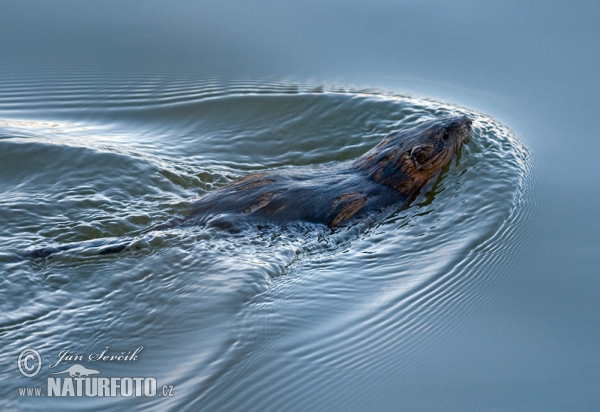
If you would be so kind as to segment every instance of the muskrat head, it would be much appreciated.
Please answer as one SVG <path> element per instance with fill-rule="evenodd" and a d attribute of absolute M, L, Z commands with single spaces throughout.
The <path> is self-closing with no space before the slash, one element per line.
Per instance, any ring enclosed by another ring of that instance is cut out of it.
<path fill-rule="evenodd" d="M 431 122 L 415 128 L 422 131 L 406 140 L 404 147 L 406 149 L 401 156 L 403 161 L 401 165 L 405 171 L 411 174 L 414 173 L 434 174 L 439 170 L 449 164 L 453 156 L 460 148 L 463 142 L 467 138 L 471 128 L 471 120 L 466 117 L 461 117 L 457 118 L 453 117 Z"/>
<path fill-rule="evenodd" d="M 379 183 L 391 186 L 406 196 L 410 196 L 421 188 L 441 170 L 449 164 L 454 156 L 468 137 L 471 130 L 472 121 L 466 116 L 454 116 L 425 122 L 413 128 L 390 135 L 377 146 L 357 160 L 355 164 L 366 172 L 371 178 Z"/>

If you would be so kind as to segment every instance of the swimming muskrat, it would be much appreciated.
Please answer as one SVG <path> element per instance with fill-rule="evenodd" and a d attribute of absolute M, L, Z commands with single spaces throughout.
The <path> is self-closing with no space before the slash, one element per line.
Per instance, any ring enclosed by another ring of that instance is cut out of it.
<path fill-rule="evenodd" d="M 219 189 L 208 194 L 193 203 L 191 216 L 176 224 L 193 224 L 208 215 L 227 214 L 245 215 L 249 219 L 280 224 L 297 221 L 304 221 L 324 224 L 330 227 L 338 226 L 410 200 L 428 182 L 439 175 L 440 171 L 450 163 L 454 155 L 461 147 L 471 129 L 471 120 L 467 117 L 454 116 L 424 122 L 415 127 L 388 135 L 379 144 L 357 159 L 332 166 L 301 168 L 255 173 L 240 178 Z"/>
<path fill-rule="evenodd" d="M 347 224 L 393 207 L 397 208 L 409 202 L 426 184 L 434 179 L 450 162 L 470 133 L 472 121 L 466 116 L 452 116 L 424 122 L 412 128 L 388 134 L 379 144 L 357 159 L 333 166 L 309 167 L 254 173 L 235 180 L 223 187 L 207 194 L 192 204 L 190 216 L 148 229 L 141 233 L 181 226 L 205 224 L 212 218 L 212 224 L 225 227 L 233 225 L 227 218 L 236 216 L 248 221 L 282 224 L 299 221 L 305 221 L 334 227 Z M 33 250 L 28 253 L 28 257 L 45 257 L 57 252 L 81 247 L 85 242 Z M 92 241 L 94 246 L 107 246 L 100 249 L 99 254 L 117 253 L 127 248 L 131 239 L 101 244 L 102 240 Z"/>

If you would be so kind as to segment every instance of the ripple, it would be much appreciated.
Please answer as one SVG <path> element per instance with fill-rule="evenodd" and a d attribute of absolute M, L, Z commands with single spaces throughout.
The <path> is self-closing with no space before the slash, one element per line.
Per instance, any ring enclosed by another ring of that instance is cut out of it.
<path fill-rule="evenodd" d="M 359 385 L 361 381 L 341 378 L 361 372 L 366 377 L 401 368 L 415 368 L 422 341 L 434 335 L 442 341 L 466 328 L 455 320 L 461 311 L 475 311 L 489 296 L 474 293 L 474 285 L 504 281 L 496 267 L 510 264 L 511 254 L 524 244 L 515 229 L 529 219 L 532 208 L 523 206 L 528 201 L 530 154 L 515 133 L 489 116 L 445 103 L 374 89 L 360 89 L 291 80 L 223 82 L 191 76 L 168 80 L 156 74 L 108 79 L 93 71 L 66 80 L 52 73 L 37 78 L 26 74 L 5 77 L 0 92 L 0 170 L 2 174 L 0 210 L 0 239 L 8 252 L 54 244 L 127 236 L 185 213 L 188 202 L 250 171 L 337 163 L 363 154 L 391 131 L 413 126 L 424 120 L 450 114 L 466 114 L 474 121 L 471 139 L 429 193 L 373 226 L 331 231 L 310 225 L 223 233 L 204 227 L 176 229 L 138 240 L 134 249 L 120 255 L 96 256 L 68 252 L 44 262 L 3 263 L 2 285 L 8 297 L 2 303 L 1 341 L 14 352 L 24 342 L 52 356 L 66 344 L 81 352 L 104 345 L 146 345 L 149 360 L 143 372 L 179 383 L 181 389 L 171 405 L 179 409 L 272 409 L 302 398 L 303 406 L 315 406 L 315 399 L 335 398 L 335 385 Z M 96 407 L 118 408 L 109 400 L 101 400 Z M 146 406 L 158 409 L 166 404 L 150 401 Z M 328 395 L 319 385 L 328 382 Z M 391 360 L 388 353 L 403 354 Z M 168 351 L 170 362 L 162 361 Z"/>

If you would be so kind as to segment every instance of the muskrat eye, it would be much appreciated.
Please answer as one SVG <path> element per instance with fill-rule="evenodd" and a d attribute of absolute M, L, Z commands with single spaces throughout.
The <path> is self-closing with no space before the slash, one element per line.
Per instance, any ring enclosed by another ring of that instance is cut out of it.
<path fill-rule="evenodd" d="M 442 136 L 443 141 L 444 140 L 448 140 L 449 136 L 449 134 L 446 130 Z"/>

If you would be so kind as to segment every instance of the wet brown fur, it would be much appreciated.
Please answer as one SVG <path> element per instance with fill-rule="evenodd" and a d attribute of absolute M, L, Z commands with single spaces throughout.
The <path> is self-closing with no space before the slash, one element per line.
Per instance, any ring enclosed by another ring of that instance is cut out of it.
<path fill-rule="evenodd" d="M 342 208 L 328 224 L 329 227 L 337 226 L 339 224 L 348 220 L 358 212 L 362 207 L 365 203 L 367 199 L 365 197 L 361 197 L 357 199 L 345 204 Z"/>
<path fill-rule="evenodd" d="M 355 161 L 333 167 L 264 172 L 247 175 L 200 199 L 195 206 L 195 214 L 212 213 L 238 213 L 275 222 L 302 220 L 323 223 L 331 227 L 338 226 L 360 215 L 406 201 L 449 164 L 453 156 L 459 149 L 469 133 L 471 122 L 467 117 L 454 117 L 426 122 L 414 128 L 391 134 L 376 146 Z"/>
<path fill-rule="evenodd" d="M 268 192 L 261 195 L 257 198 L 257 202 L 248 208 L 243 211 L 243 214 L 251 214 L 269 204 L 275 195 L 282 193 L 286 190 L 285 189 L 277 191 Z M 260 181 L 262 182 L 266 182 L 265 185 L 273 181 Z M 256 187 L 263 186 L 261 185 Z"/>

